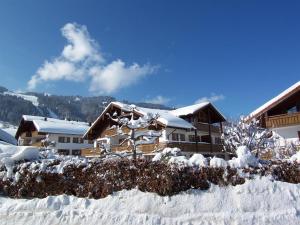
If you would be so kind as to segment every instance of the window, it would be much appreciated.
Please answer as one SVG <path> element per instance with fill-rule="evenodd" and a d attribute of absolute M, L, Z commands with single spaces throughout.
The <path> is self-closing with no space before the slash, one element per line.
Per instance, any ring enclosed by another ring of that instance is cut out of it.
<path fill-rule="evenodd" d="M 189 135 L 189 142 L 196 142 L 196 140 L 195 135 Z M 197 136 L 197 142 L 200 142 L 200 136 Z"/>
<path fill-rule="evenodd" d="M 70 137 L 58 137 L 58 142 L 61 143 L 70 143 Z"/>
<path fill-rule="evenodd" d="M 67 149 L 59 149 L 57 150 L 58 154 L 63 155 L 69 155 L 70 151 Z"/>
<path fill-rule="evenodd" d="M 58 142 L 61 143 L 65 143 L 65 137 L 58 137 Z"/>
<path fill-rule="evenodd" d="M 211 136 L 209 135 L 203 135 L 205 136 L 201 136 L 201 140 L 202 142 L 211 143 Z"/>
<path fill-rule="evenodd" d="M 70 143 L 70 137 L 66 137 L 66 143 Z"/>
<path fill-rule="evenodd" d="M 81 150 L 79 149 L 74 149 L 76 150 L 72 150 L 72 155 L 79 156 L 81 155 Z"/>
<path fill-rule="evenodd" d="M 289 109 L 288 109 L 287 113 L 290 114 L 296 113 L 297 111 L 297 107 L 295 106 L 293 107 Z"/>
<path fill-rule="evenodd" d="M 31 132 L 26 132 L 25 135 L 27 137 L 32 137 L 32 136 Z"/>
<path fill-rule="evenodd" d="M 180 134 L 180 141 L 185 141 L 185 135 L 184 134 Z"/>
<path fill-rule="evenodd" d="M 189 135 L 189 141 L 191 142 L 195 142 L 195 135 Z"/>
<path fill-rule="evenodd" d="M 179 141 L 179 134 L 177 133 L 172 133 L 172 140 L 177 141 Z"/>
<path fill-rule="evenodd" d="M 298 136 L 300 142 L 300 131 L 298 131 Z"/>
<path fill-rule="evenodd" d="M 73 137 L 73 143 L 79 143 L 79 138 L 77 137 Z"/>

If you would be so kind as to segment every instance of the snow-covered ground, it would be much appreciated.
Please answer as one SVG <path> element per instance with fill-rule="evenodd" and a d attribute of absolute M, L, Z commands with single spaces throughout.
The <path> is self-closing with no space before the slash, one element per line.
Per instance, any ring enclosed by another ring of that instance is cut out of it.
<path fill-rule="evenodd" d="M 50 196 L 44 199 L 12 199 L 4 197 L 0 197 L 0 212 L 1 224 L 84 224 L 153 224 L 157 225 L 162 224 L 241 224 L 245 225 L 250 224 L 285 224 L 293 225 L 300 224 L 300 184 L 290 184 L 277 181 L 273 182 L 265 178 L 248 181 L 243 185 L 235 186 L 221 187 L 213 185 L 208 191 L 191 190 L 171 197 L 162 197 L 152 193 L 144 193 L 137 190 L 121 191 L 100 200 L 87 199 L 64 195 L 58 196 Z"/>

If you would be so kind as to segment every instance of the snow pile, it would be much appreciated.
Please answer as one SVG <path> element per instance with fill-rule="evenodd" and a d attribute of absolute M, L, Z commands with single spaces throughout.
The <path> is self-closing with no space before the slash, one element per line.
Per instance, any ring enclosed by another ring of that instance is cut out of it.
<path fill-rule="evenodd" d="M 225 160 L 221 158 L 213 157 L 210 161 L 210 166 L 214 168 L 220 168 L 218 167 L 226 168 L 228 165 L 227 161 L 225 161 Z"/>
<path fill-rule="evenodd" d="M 249 180 L 245 184 L 236 186 L 221 187 L 213 185 L 208 191 L 192 190 L 170 197 L 162 197 L 156 194 L 142 192 L 135 189 L 129 191 L 123 190 L 107 197 L 103 199 L 95 200 L 64 195 L 56 196 L 52 196 L 42 199 L 13 199 L 0 197 L 0 213 L 1 223 L 9 225 L 22 224 L 113 224 L 137 224 L 141 225 L 146 224 L 150 225 L 173 224 L 225 224 L 223 225 L 236 224 L 252 225 L 257 224 L 284 224 L 295 225 L 300 223 L 300 184 L 290 184 L 276 181 L 272 182 L 266 178 Z"/>
<path fill-rule="evenodd" d="M 254 156 L 252 154 L 248 148 L 247 146 L 241 146 L 236 149 L 237 158 L 234 157 L 233 159 L 228 161 L 228 163 L 231 167 L 238 168 L 246 168 L 250 166 L 254 167 L 258 166 L 258 159 Z"/>

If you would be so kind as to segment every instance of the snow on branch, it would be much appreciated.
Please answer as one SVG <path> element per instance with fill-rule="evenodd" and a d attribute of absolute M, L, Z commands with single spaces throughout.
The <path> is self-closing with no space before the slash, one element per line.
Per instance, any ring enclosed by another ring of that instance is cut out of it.
<path fill-rule="evenodd" d="M 131 105 L 126 109 L 127 113 L 123 112 L 119 116 L 117 112 L 115 112 L 111 115 L 108 113 L 106 113 L 110 120 L 118 124 L 117 127 L 117 131 L 118 135 L 121 135 L 126 137 L 120 145 L 129 142 L 132 148 L 133 158 L 136 159 L 136 150 L 139 145 L 148 144 L 152 144 L 161 136 L 161 132 L 153 130 L 149 130 L 149 127 L 152 126 L 157 127 L 157 120 L 159 117 L 158 113 L 154 115 L 150 113 L 146 115 L 139 116 L 139 114 L 135 105 Z M 125 132 L 123 128 L 127 128 L 130 132 Z M 135 117 L 140 116 L 137 118 Z"/>

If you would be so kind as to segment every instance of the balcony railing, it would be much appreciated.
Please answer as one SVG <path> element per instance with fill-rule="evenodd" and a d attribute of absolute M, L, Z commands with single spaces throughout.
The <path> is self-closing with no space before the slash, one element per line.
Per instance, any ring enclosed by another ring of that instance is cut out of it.
<path fill-rule="evenodd" d="M 282 127 L 295 125 L 300 124 L 300 114 L 299 112 L 297 113 L 289 114 L 285 114 L 268 117 L 266 120 L 266 127 L 269 128 Z"/>

